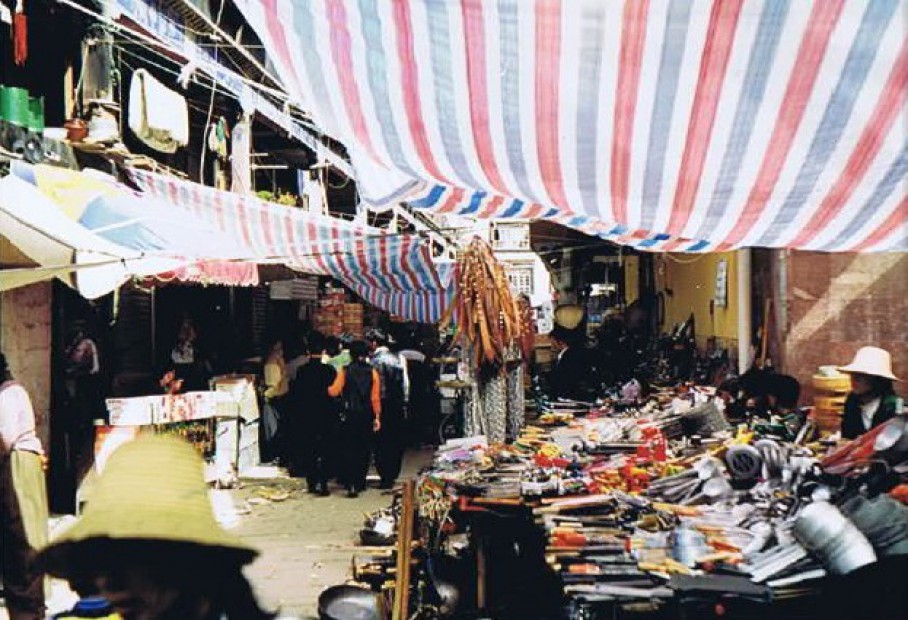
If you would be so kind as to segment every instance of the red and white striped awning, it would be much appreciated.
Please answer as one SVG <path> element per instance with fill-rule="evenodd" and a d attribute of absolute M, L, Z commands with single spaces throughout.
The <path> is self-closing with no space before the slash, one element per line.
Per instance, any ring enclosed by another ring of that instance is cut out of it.
<path fill-rule="evenodd" d="M 908 251 L 908 114 L 908 2 L 902 0 L 656 0 L 236 0 L 261 39 L 288 89 L 326 132 L 344 142 L 352 154 L 362 195 L 372 203 L 405 200 L 416 208 L 490 218 L 550 218 L 585 231 L 641 248 L 701 251 L 756 246 L 838 251 Z"/>
<path fill-rule="evenodd" d="M 431 254 L 430 244 L 418 236 L 389 234 L 385 231 L 264 201 L 253 196 L 231 193 L 147 171 L 131 169 L 129 175 L 146 197 L 175 206 L 211 226 L 212 230 L 236 240 L 236 256 L 250 257 L 257 262 L 278 262 L 307 273 L 333 276 L 375 306 L 413 321 L 432 322 L 440 319 L 452 295 L 444 276 L 445 266 L 436 264 Z"/>

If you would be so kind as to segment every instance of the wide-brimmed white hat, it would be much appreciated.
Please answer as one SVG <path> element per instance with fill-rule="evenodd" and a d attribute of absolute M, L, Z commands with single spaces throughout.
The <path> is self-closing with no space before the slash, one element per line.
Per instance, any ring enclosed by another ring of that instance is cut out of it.
<path fill-rule="evenodd" d="M 850 365 L 839 367 L 840 371 L 848 373 L 858 373 L 880 377 L 896 381 L 901 380 L 892 373 L 891 358 L 890 353 L 882 348 L 870 346 L 865 346 L 858 350 Z"/>

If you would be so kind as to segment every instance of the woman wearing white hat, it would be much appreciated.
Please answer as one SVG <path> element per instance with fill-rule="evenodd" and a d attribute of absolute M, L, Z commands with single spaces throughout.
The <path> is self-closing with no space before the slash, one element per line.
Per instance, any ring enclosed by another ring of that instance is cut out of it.
<path fill-rule="evenodd" d="M 838 369 L 849 374 L 851 378 L 851 391 L 846 399 L 841 429 L 842 438 L 853 439 L 896 416 L 896 404 L 897 400 L 892 383 L 899 380 L 891 371 L 891 357 L 888 351 L 878 347 L 866 346 L 859 350 L 850 364 Z"/>

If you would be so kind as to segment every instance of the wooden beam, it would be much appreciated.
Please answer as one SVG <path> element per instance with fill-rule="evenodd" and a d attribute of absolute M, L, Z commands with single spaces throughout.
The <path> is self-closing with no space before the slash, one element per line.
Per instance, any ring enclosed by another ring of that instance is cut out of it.
<path fill-rule="evenodd" d="M 411 576 L 411 552 L 413 537 L 415 505 L 415 484 L 413 480 L 408 480 L 403 483 L 401 519 L 398 530 L 398 539 L 394 601 L 392 613 L 392 620 L 407 620 L 409 616 L 409 596 Z"/>

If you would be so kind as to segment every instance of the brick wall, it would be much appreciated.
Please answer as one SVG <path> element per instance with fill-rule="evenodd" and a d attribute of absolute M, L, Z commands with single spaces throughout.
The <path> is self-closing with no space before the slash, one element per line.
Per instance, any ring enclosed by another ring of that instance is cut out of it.
<path fill-rule="evenodd" d="M 5 291 L 0 296 L 0 347 L 6 356 L 13 374 L 25 387 L 29 393 L 35 410 L 38 433 L 45 447 L 49 445 L 49 414 L 51 393 L 51 312 L 52 286 L 49 281 Z"/>
<path fill-rule="evenodd" d="M 796 375 L 804 387 L 802 402 L 809 403 L 812 397 L 811 378 L 818 366 L 829 364 L 843 365 L 849 362 L 856 350 L 865 345 L 881 346 L 893 354 L 894 374 L 908 381 L 908 254 L 831 254 L 794 251 L 785 256 L 786 285 L 783 292 L 786 308 L 783 330 L 784 353 L 783 362 L 785 373 Z M 895 387 L 903 395 L 907 393 L 904 383 Z"/>

